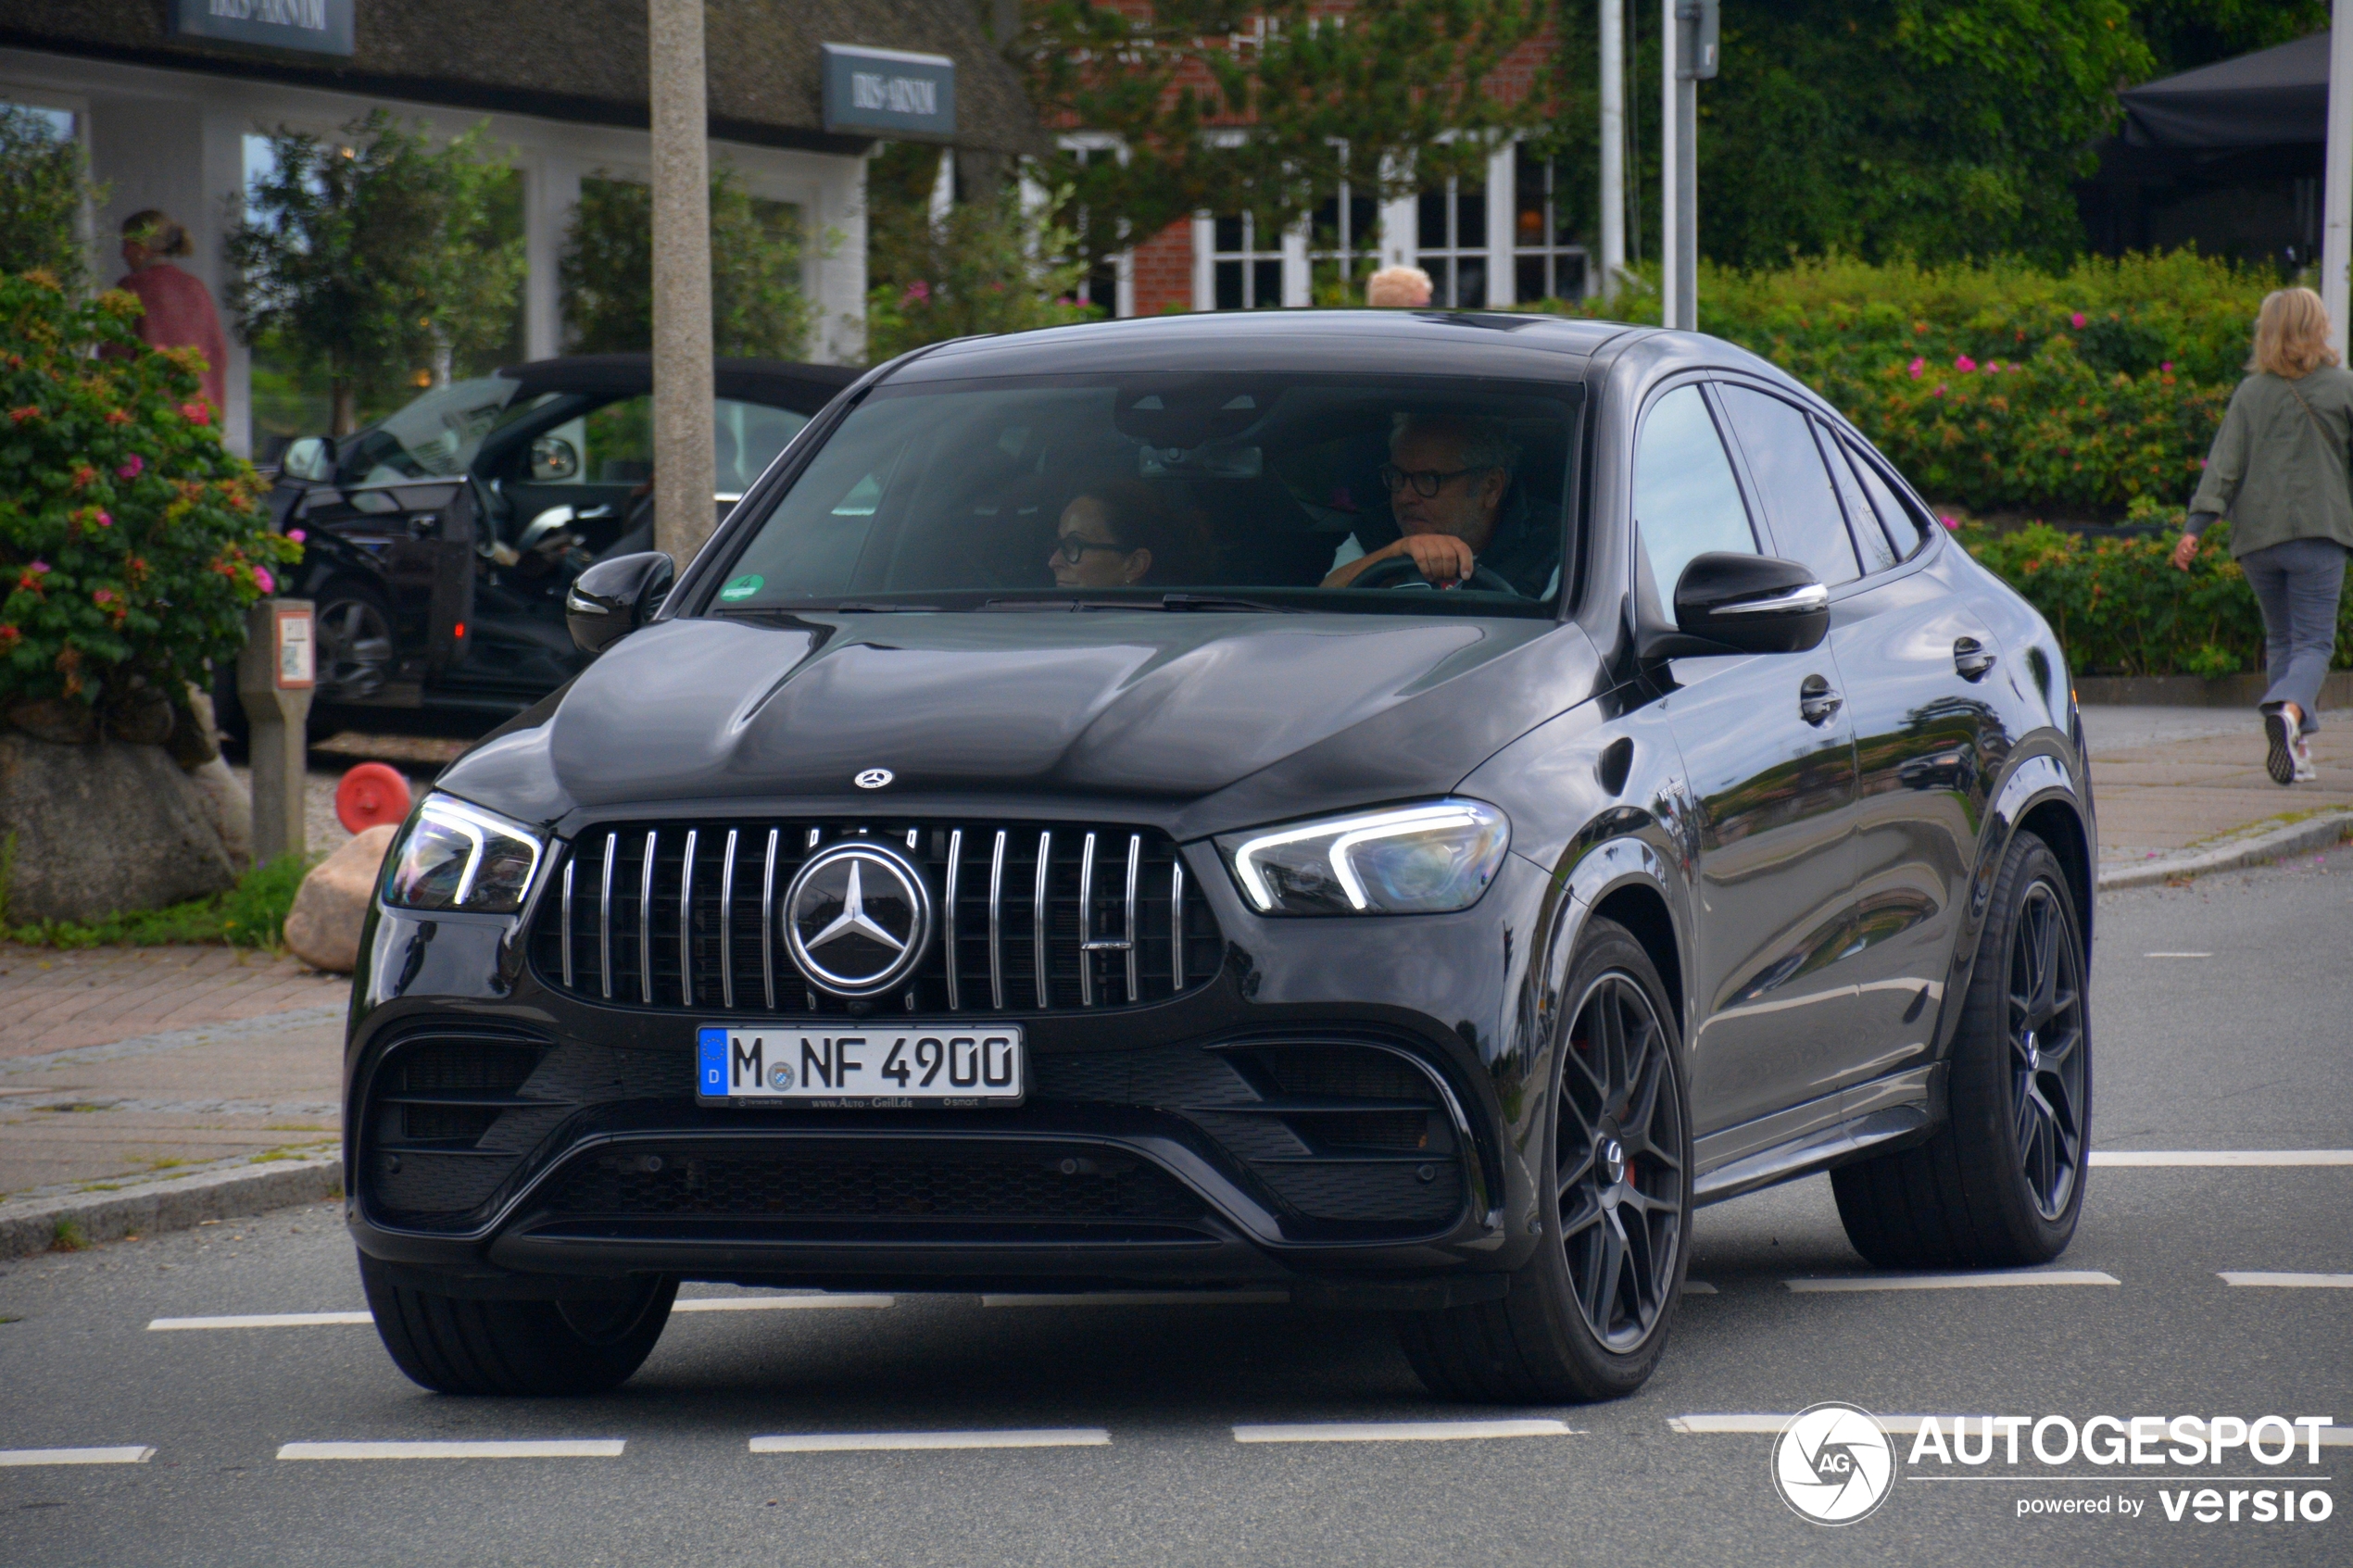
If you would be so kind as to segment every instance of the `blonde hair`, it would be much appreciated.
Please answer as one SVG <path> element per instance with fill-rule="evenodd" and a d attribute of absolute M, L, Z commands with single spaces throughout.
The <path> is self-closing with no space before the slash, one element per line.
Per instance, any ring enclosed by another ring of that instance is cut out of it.
<path fill-rule="evenodd" d="M 164 257 L 186 257 L 193 248 L 184 228 L 168 214 L 158 209 L 149 208 L 135 213 L 122 220 L 121 232 L 123 239 L 142 245 L 154 254 Z"/>
<path fill-rule="evenodd" d="M 1417 307 L 1428 305 L 1432 297 L 1432 282 L 1428 272 L 1417 267 L 1397 266 L 1381 270 L 1371 275 L 1366 283 L 1366 304 L 1376 307 Z"/>
<path fill-rule="evenodd" d="M 2291 380 L 2300 379 L 2322 364 L 2336 365 L 2340 358 L 2328 343 L 2330 321 L 2321 296 L 2309 288 L 2295 287 L 2274 291 L 2263 299 L 2256 329 L 2252 354 L 2246 367 L 2249 371 L 2265 371 Z"/>

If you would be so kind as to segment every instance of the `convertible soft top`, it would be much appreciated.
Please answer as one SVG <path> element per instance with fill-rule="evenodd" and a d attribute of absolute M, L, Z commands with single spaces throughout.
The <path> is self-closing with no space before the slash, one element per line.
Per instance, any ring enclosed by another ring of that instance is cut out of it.
<path fill-rule="evenodd" d="M 720 358 L 714 361 L 716 395 L 797 408 L 799 412 L 813 413 L 862 373 L 853 368 L 749 358 Z M 649 392 L 652 385 L 651 356 L 644 353 L 616 353 L 553 358 L 499 369 L 498 375 L 522 383 L 522 396 L 552 392 L 631 395 Z"/>

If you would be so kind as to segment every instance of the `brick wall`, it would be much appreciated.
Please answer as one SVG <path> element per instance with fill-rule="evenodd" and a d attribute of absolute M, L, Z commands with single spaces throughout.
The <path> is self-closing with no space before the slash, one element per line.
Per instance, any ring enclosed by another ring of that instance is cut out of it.
<path fill-rule="evenodd" d="M 1191 230 L 1190 220 L 1179 220 L 1135 247 L 1133 265 L 1135 315 L 1152 316 L 1171 307 L 1189 311 L 1193 307 Z"/>

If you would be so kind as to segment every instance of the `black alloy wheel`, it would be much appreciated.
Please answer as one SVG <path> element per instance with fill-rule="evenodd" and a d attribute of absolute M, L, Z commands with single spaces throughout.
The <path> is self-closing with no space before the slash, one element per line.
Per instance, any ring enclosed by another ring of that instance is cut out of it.
<path fill-rule="evenodd" d="M 322 592 L 315 614 L 316 700 L 321 703 L 365 701 L 380 694 L 392 670 L 395 653 L 390 614 L 381 600 L 367 589 L 338 582 Z"/>
<path fill-rule="evenodd" d="M 2048 844 L 2022 830 L 2007 845 L 1994 887 L 1947 1067 L 1948 1114 L 1944 1124 L 1918 1145 L 1840 1167 L 1831 1173 L 1841 1219 L 1855 1249 L 1878 1267 L 1901 1269 L 2020 1267 L 2046 1262 L 2066 1249 L 2079 1220 L 2087 1183 L 2093 1080 L 2086 947 L 2069 880 Z"/>
<path fill-rule="evenodd" d="M 2082 961 L 2057 887 L 2045 879 L 2029 886 L 2014 929 L 2006 991 L 2016 1147 L 2024 1181 L 2043 1219 L 2055 1222 L 2067 1211 L 2087 1153 L 2083 1134 L 2088 1094 Z"/>
<path fill-rule="evenodd" d="M 1441 1397 L 1489 1402 L 1529 1403 L 1599 1400 L 1632 1394 L 1648 1378 L 1666 1345 L 1686 1267 L 1692 1210 L 1690 1120 L 1680 1034 L 1670 999 L 1646 950 L 1624 927 L 1599 916 L 1588 922 L 1560 991 L 1577 999 L 1556 1041 L 1543 1158 L 1529 1161 L 1540 1173 L 1538 1244 L 1500 1300 L 1400 1316 L 1400 1344 L 1425 1385 Z"/>
<path fill-rule="evenodd" d="M 1649 997 L 1632 977 L 1614 971 L 1595 982 L 1578 1008 L 1565 1062 L 1554 1157 L 1559 1238 L 1579 1306 L 1596 1338 L 1616 1352 L 1636 1349 L 1653 1330 L 1673 1292 L 1682 1245 L 1686 1175 L 1681 1110 L 1668 1058 L 1668 1035 Z"/>

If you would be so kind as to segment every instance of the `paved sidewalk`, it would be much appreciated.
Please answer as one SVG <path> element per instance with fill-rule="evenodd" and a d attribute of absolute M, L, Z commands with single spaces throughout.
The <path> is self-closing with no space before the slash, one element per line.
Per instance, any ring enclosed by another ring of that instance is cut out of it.
<path fill-rule="evenodd" d="M 54 949 L 0 944 L 0 1061 L 300 1010 L 345 1004 L 350 988 L 347 977 L 318 973 L 291 957 L 212 946 Z"/>
<path fill-rule="evenodd" d="M 2091 755 L 2103 861 L 2110 865 L 2178 852 L 2241 831 L 2268 819 L 2287 820 L 2318 812 L 2353 809 L 2353 713 L 2323 710 L 2324 728 L 2312 738 L 2318 783 L 2284 787 L 2272 783 L 2264 768 L 2266 747 L 2259 719 L 2253 710 L 2093 706 L 2082 709 Z"/>

